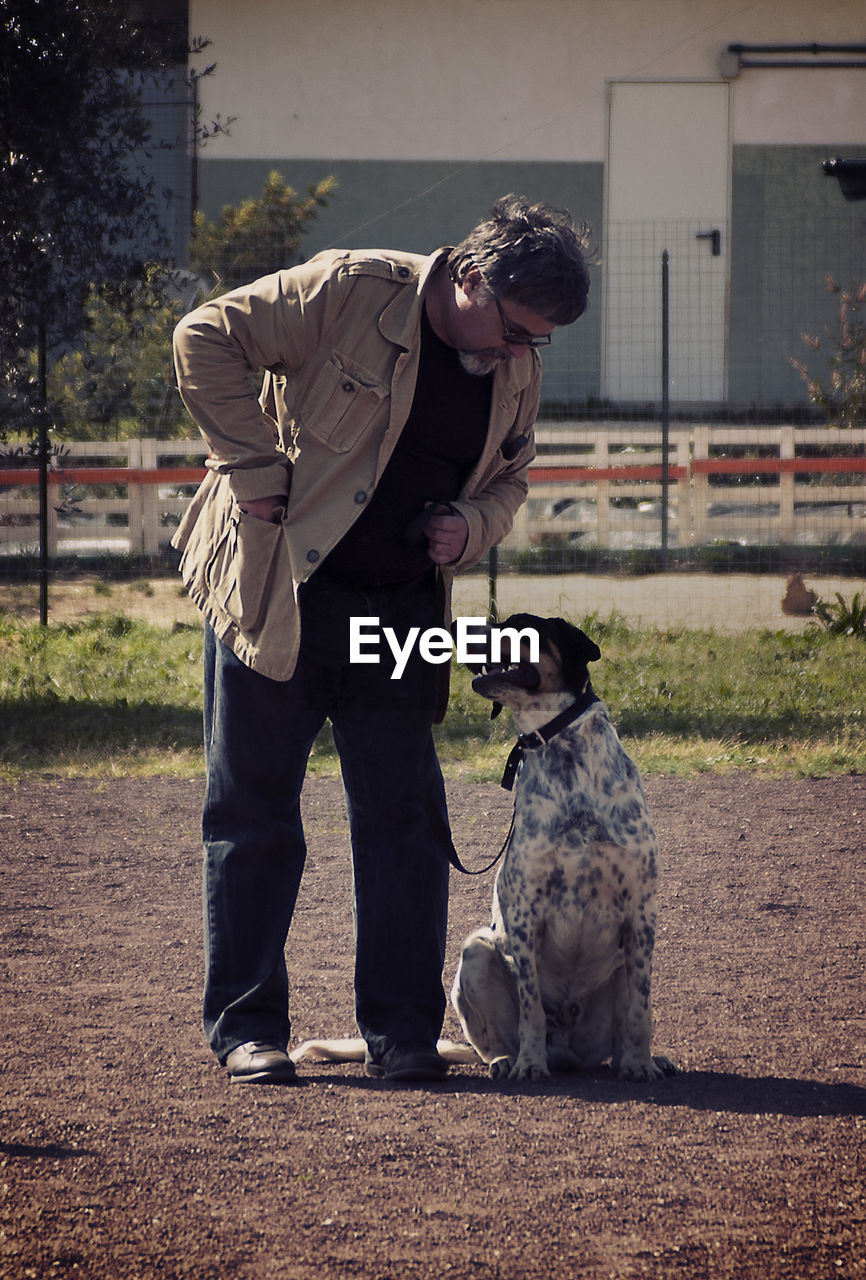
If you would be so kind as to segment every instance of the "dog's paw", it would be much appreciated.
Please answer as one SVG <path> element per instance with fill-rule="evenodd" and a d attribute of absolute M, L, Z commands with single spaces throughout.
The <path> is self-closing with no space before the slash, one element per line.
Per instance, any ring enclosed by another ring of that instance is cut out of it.
<path fill-rule="evenodd" d="M 652 1082 L 677 1073 L 677 1067 L 667 1057 L 659 1056 L 622 1063 L 618 1071 L 618 1076 L 621 1080 L 639 1082 Z"/>
<path fill-rule="evenodd" d="M 538 1081 L 549 1077 L 550 1073 L 546 1063 L 542 1063 L 529 1059 L 518 1057 L 509 1074 L 509 1079 L 521 1081 Z"/>
<path fill-rule="evenodd" d="M 667 1057 L 663 1055 L 654 1056 L 653 1061 L 655 1065 L 661 1072 L 663 1076 L 672 1076 L 678 1074 L 678 1069 L 675 1063 Z"/>
<path fill-rule="evenodd" d="M 513 1059 L 505 1056 L 490 1061 L 489 1068 L 489 1075 L 492 1080 L 501 1080 L 509 1078 L 513 1065 Z"/>

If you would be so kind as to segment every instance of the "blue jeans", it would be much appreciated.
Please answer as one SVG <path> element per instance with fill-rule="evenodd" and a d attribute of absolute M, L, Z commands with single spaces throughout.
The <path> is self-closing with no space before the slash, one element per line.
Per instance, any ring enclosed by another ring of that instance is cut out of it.
<path fill-rule="evenodd" d="M 383 639 L 379 665 L 349 663 L 349 618 L 354 615 L 379 617 L 381 626 L 392 626 L 402 639 L 411 625 L 424 629 L 439 623 L 433 575 L 412 584 L 361 591 L 315 578 L 301 588 L 302 641 L 297 669 L 289 682 L 276 682 L 245 667 L 207 628 L 205 646 L 205 742 L 208 776 L 203 818 L 206 963 L 204 1018 L 207 1039 L 220 1061 L 238 1044 L 258 1038 L 286 1045 L 290 1032 L 285 947 L 307 852 L 300 814 L 300 795 L 310 749 L 323 724 L 330 719 L 341 766 L 350 824 L 353 864 L 356 1021 L 374 1061 L 397 1042 L 436 1043 L 446 1007 L 442 983 L 451 841 L 442 777 L 433 742 L 432 727 L 440 668 L 421 660 L 416 647 L 401 680 L 390 679 L 394 663 Z"/>

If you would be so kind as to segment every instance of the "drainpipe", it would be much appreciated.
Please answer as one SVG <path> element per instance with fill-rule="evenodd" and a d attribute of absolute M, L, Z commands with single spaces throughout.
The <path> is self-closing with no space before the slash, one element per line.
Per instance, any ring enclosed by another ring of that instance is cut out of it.
<path fill-rule="evenodd" d="M 719 55 L 719 70 L 724 79 L 735 79 L 743 69 L 866 69 L 866 44 L 823 45 L 818 43 L 797 45 L 751 45 L 736 43 L 730 45 Z"/>

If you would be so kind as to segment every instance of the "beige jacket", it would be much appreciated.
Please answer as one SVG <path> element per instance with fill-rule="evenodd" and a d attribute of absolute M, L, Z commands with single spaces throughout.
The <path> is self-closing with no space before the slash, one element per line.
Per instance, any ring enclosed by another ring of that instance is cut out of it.
<path fill-rule="evenodd" d="M 180 394 L 210 447 L 209 472 L 192 501 L 172 542 L 182 551 L 181 573 L 191 596 L 220 637 L 246 665 L 273 679 L 289 680 L 296 664 L 300 638 L 297 592 L 361 513 L 383 472 L 411 408 L 417 374 L 422 301 L 426 283 L 448 250 L 426 257 L 396 253 L 327 250 L 306 263 L 267 277 L 203 305 L 183 319 L 175 331 L 175 356 Z M 539 401 L 541 365 L 536 351 L 496 368 L 487 443 L 455 506 L 468 522 L 469 538 L 461 560 L 443 571 L 448 601 L 453 570 L 470 566 L 505 537 L 527 493 L 527 467 L 534 454 L 533 426 Z M 273 525 L 240 512 L 239 501 L 288 493 L 283 523 Z M 253 388 L 251 374 L 266 371 L 259 397 Z"/>

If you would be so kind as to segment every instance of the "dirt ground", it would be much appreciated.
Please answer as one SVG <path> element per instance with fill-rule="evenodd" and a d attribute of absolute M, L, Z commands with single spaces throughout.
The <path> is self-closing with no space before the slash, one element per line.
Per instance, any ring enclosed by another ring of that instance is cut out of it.
<path fill-rule="evenodd" d="M 6 1035 L 0 1075 L 0 1277 L 286 1279 L 467 1277 L 473 1280 L 597 1280 L 626 1277 L 788 1280 L 866 1277 L 866 1152 L 864 832 L 866 776 L 770 781 L 743 775 L 685 781 L 655 776 L 646 782 L 663 849 L 655 986 L 656 1050 L 674 1057 L 682 1073 L 653 1085 L 621 1084 L 606 1069 L 532 1085 L 494 1085 L 481 1067 L 454 1069 L 443 1083 L 394 1087 L 365 1077 L 360 1066 L 308 1066 L 300 1088 L 230 1086 L 204 1045 L 198 1024 L 201 969 L 198 820 L 201 783 L 175 780 L 28 780 L 0 786 L 0 967 Z M 351 953 L 347 838 L 339 783 L 319 778 L 305 792 L 310 860 L 289 945 L 295 1037 L 351 1033 Z M 453 782 L 449 788 L 456 844 L 467 865 L 480 865 L 505 836 L 511 800 L 498 786 Z M 462 936 L 487 916 L 493 871 L 473 879 L 453 874 L 448 983 Z M 445 1033 L 460 1034 L 450 1013 Z"/>

